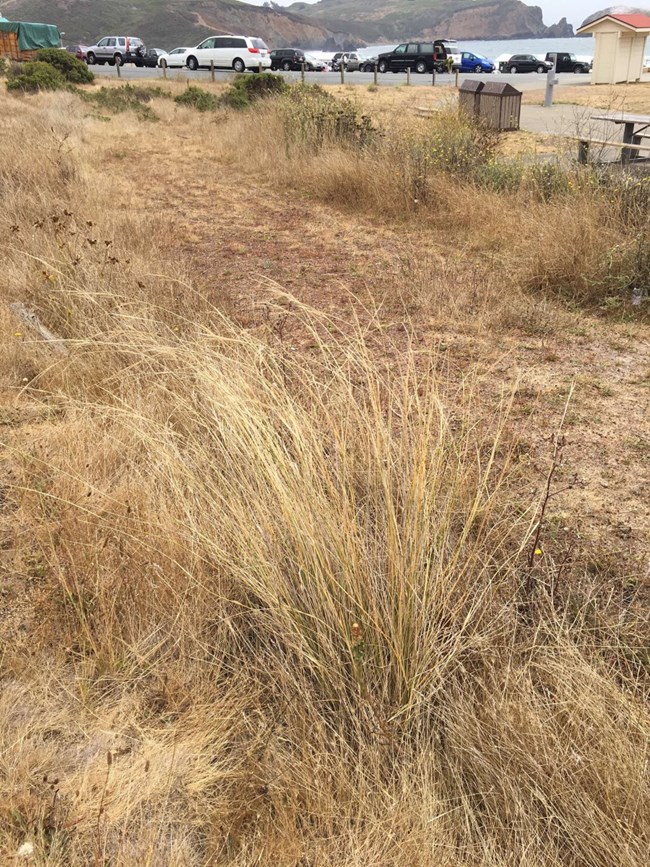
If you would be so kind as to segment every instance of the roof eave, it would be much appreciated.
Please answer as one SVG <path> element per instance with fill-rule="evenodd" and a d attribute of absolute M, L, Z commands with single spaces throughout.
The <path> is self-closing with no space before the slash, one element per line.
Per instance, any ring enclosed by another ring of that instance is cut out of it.
<path fill-rule="evenodd" d="M 583 25 L 576 30 L 576 35 L 583 33 L 587 33 L 592 32 L 595 26 L 605 21 L 610 21 L 635 33 L 650 33 L 650 24 L 648 27 L 638 28 L 613 16 L 607 15 L 588 23 L 588 25 Z"/>

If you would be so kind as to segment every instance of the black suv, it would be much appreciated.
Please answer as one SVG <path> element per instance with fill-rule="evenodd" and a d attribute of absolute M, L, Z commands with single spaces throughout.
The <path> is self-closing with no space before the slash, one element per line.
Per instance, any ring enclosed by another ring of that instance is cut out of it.
<path fill-rule="evenodd" d="M 590 73 L 592 64 L 588 61 L 582 61 L 578 60 L 575 54 L 567 52 L 550 52 L 546 54 L 545 60 L 555 65 L 555 71 L 559 73 L 562 72 L 577 73 Z"/>
<path fill-rule="evenodd" d="M 521 54 L 511 56 L 509 60 L 499 63 L 499 72 L 522 73 L 536 72 L 539 73 L 545 73 L 552 69 L 553 64 L 546 60 L 541 60 L 531 54 Z"/>
<path fill-rule="evenodd" d="M 270 54 L 271 64 L 271 69 L 275 71 L 279 69 L 286 71 L 299 71 L 304 63 L 305 67 L 308 71 L 310 65 L 301 49 L 289 48 L 272 50 Z"/>
<path fill-rule="evenodd" d="M 409 69 L 421 74 L 434 71 L 441 72 L 445 71 L 447 54 L 443 41 L 435 41 L 424 43 L 404 43 L 399 45 L 391 52 L 380 54 L 377 59 L 379 72 L 384 73 L 389 71 L 394 72 L 405 71 Z"/>

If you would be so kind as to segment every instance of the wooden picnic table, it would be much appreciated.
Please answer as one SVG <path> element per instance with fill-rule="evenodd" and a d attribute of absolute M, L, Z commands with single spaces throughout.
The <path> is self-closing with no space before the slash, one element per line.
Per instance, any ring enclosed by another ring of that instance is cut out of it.
<path fill-rule="evenodd" d="M 621 162 L 626 163 L 641 156 L 638 145 L 642 145 L 642 138 L 648 138 L 647 130 L 650 126 L 650 116 L 620 112 L 612 112 L 591 116 L 593 120 L 619 125 L 623 125 L 623 143 L 637 146 L 633 148 L 624 148 L 621 153 Z"/>

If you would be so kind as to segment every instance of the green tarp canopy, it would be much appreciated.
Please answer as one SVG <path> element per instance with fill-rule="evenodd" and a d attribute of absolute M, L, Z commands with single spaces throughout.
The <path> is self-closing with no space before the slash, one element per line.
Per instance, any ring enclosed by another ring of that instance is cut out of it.
<path fill-rule="evenodd" d="M 37 23 L 11 22 L 0 20 L 0 32 L 5 32 L 16 33 L 18 37 L 18 46 L 21 51 L 35 50 L 41 48 L 56 48 L 60 47 L 61 39 L 59 30 L 57 26 Z"/>

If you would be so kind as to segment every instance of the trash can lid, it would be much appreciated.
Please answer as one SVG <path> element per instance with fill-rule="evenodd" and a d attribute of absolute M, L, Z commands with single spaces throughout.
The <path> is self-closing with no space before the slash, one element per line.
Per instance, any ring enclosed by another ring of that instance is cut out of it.
<path fill-rule="evenodd" d="M 480 92 L 484 89 L 485 85 L 485 81 L 471 80 L 464 80 L 459 87 L 459 91 L 463 92 L 476 93 Z"/>
<path fill-rule="evenodd" d="M 508 83 L 502 82 L 485 82 L 482 93 L 488 95 L 502 96 L 513 95 L 521 95 L 523 92 L 518 90 Z"/>

